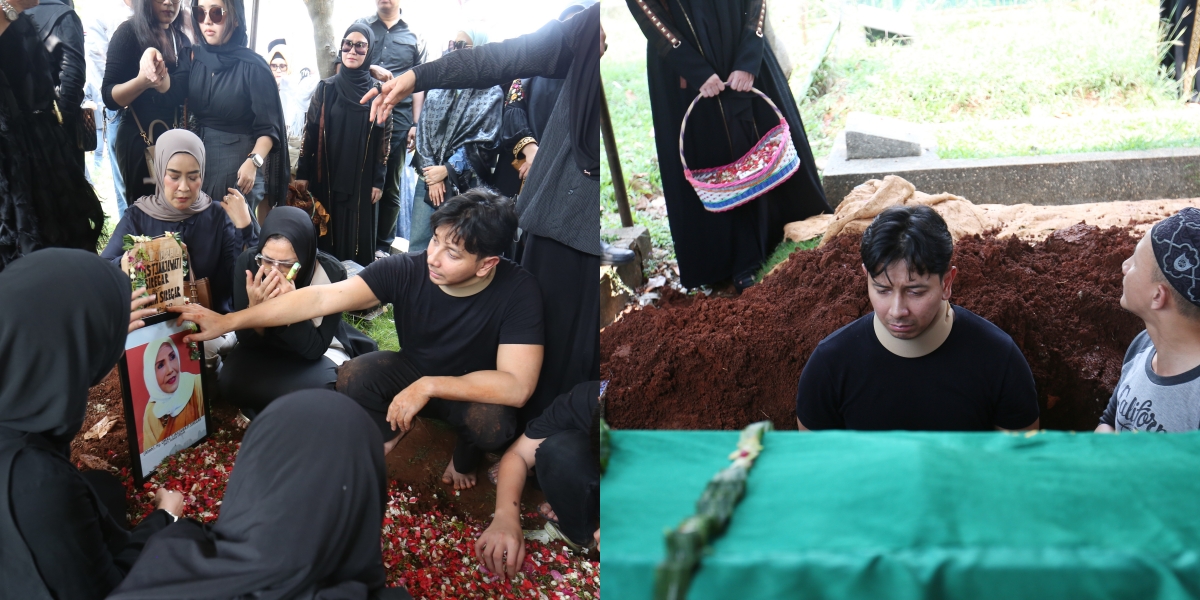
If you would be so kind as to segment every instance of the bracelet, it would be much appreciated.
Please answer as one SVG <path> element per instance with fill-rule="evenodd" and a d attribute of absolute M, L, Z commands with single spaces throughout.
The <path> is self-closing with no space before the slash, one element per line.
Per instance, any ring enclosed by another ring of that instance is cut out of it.
<path fill-rule="evenodd" d="M 514 158 L 519 158 L 520 154 L 523 150 L 528 144 L 532 143 L 537 144 L 536 140 L 532 137 L 527 136 L 521 139 L 514 147 L 513 154 Z"/>

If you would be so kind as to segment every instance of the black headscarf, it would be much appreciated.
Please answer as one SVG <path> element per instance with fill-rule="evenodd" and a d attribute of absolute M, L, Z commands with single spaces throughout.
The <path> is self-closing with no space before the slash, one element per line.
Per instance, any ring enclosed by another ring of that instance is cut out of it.
<path fill-rule="evenodd" d="M 200 42 L 194 46 L 194 53 L 195 59 L 204 63 L 213 72 L 233 66 L 238 60 L 256 65 L 261 64 L 265 65 L 264 59 L 248 47 L 247 23 L 243 0 L 225 0 L 226 10 L 232 8 L 238 24 L 226 42 L 220 45 L 210 45 L 202 35 L 198 36 Z"/>
<path fill-rule="evenodd" d="M 184 520 L 152 536 L 129 575 L 108 599 L 177 598 L 361 598 L 385 585 L 380 536 L 386 493 L 382 438 L 364 411 L 352 399 L 331 390 L 305 390 L 283 396 L 271 403 L 247 429 L 216 523 L 210 529 Z"/>
<path fill-rule="evenodd" d="M 577 166 L 594 180 L 599 180 L 600 78 L 599 64 L 600 54 L 600 11 L 598 2 L 587 9 L 568 18 L 564 24 L 571 33 L 568 37 L 573 51 L 573 64 L 568 76 L 568 86 L 573 92 L 570 102 L 571 141 Z"/>
<path fill-rule="evenodd" d="M 102 379 L 120 358 L 125 342 L 130 310 L 130 282 L 115 266 L 92 253 L 79 250 L 47 249 L 34 252 L 11 263 L 0 275 L 0 379 L 0 579 L 5 597 L 47 600 L 52 596 L 15 521 L 11 501 L 12 467 L 21 451 L 37 447 L 61 458 L 66 469 L 73 470 L 69 462 L 69 444 L 84 422 L 88 388 Z M 93 493 L 92 503 L 102 506 Z"/>
<path fill-rule="evenodd" d="M 365 24 L 355 22 L 345 32 L 342 39 L 347 38 L 350 33 L 356 32 L 362 34 L 366 39 L 369 45 L 367 55 L 363 56 L 363 62 L 358 68 L 352 69 L 348 67 L 342 61 L 342 67 L 334 77 L 340 95 L 339 102 L 350 104 L 364 112 L 369 112 L 370 104 L 360 104 L 359 100 L 368 92 L 374 80 L 369 73 L 370 62 L 369 58 L 374 47 L 375 41 L 371 28 Z"/>
<path fill-rule="evenodd" d="M 358 103 L 375 81 L 369 74 L 371 49 L 358 69 L 351 69 L 339 62 L 342 66 L 330 81 L 336 90 L 337 99 L 329 109 L 329 118 L 325 131 L 329 144 L 330 182 L 332 191 L 344 194 L 363 193 L 357 188 L 360 184 L 362 163 L 365 159 L 367 142 L 372 127 L 369 116 L 370 105 Z M 372 47 L 375 42 L 371 29 L 367 25 L 355 23 L 346 30 L 343 39 L 352 32 L 362 33 Z"/>
<path fill-rule="evenodd" d="M 254 252 L 261 253 L 270 236 L 281 235 L 290 242 L 302 266 L 293 282 L 297 288 L 308 286 L 313 278 L 317 260 L 317 237 L 312 220 L 306 212 L 299 208 L 287 206 L 273 208 L 263 223 L 259 237 L 260 242 Z"/>
<path fill-rule="evenodd" d="M 0 428 L 23 433 L 38 433 L 64 449 L 84 423 L 88 387 L 97 384 L 113 368 L 123 352 L 130 311 L 130 281 L 113 264 L 86 250 L 46 249 L 32 253 L 10 264 L 0 275 L 0 369 Z"/>

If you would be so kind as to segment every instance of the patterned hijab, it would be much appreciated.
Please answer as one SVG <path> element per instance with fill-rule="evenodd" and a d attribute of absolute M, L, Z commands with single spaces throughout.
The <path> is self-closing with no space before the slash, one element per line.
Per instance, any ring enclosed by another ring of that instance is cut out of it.
<path fill-rule="evenodd" d="M 497 85 L 486 89 L 467 89 L 455 90 L 437 89 L 427 91 L 417 129 L 416 149 L 425 165 L 444 165 L 449 157 L 459 148 L 469 143 L 492 143 L 497 139 L 502 120 L 503 92 Z M 487 42 L 487 36 L 478 30 L 463 31 L 472 39 L 473 48 L 480 46 Z"/>

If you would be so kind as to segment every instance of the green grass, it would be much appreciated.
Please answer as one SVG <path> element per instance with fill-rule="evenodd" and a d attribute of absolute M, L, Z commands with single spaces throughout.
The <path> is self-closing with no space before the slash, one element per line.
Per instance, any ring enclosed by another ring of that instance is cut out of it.
<path fill-rule="evenodd" d="M 377 342 L 380 350 L 399 351 L 398 337 L 395 328 L 393 308 L 390 304 L 384 313 L 372 320 L 359 319 L 347 313 L 343 313 L 343 319 L 360 331 Z"/>
<path fill-rule="evenodd" d="M 833 59 L 826 62 L 810 96 L 801 104 L 802 114 L 816 156 L 827 155 L 849 112 L 863 111 L 931 125 L 937 134 L 940 156 L 962 158 L 1150 148 L 1190 145 L 1197 141 L 1197 128 L 1179 122 L 1189 113 L 1178 99 L 1177 85 L 1158 71 L 1157 4 L 1146 0 L 1102 0 L 1091 2 L 1061 0 L 1034 2 L 1011 9 L 959 9 L 917 12 L 914 18 L 917 34 L 910 46 L 887 42 L 867 45 L 856 27 L 848 26 L 840 35 Z M 804 79 L 793 74 L 793 85 Z M 1017 123 L 987 123 L 1015 119 Z"/>
<path fill-rule="evenodd" d="M 761 282 L 766 275 L 777 265 L 787 260 L 793 252 L 814 249 L 820 241 L 821 238 L 817 237 L 806 241 L 796 242 L 786 239 L 778 245 L 772 253 L 766 260 L 756 275 L 756 282 Z"/>

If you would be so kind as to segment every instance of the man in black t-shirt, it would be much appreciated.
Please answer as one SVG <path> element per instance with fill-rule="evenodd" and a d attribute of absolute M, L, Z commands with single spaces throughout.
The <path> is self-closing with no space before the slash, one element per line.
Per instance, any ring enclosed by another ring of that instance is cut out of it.
<path fill-rule="evenodd" d="M 461 490 L 475 485 L 475 469 L 482 452 L 501 450 L 516 436 L 517 412 L 534 392 L 543 356 L 543 331 L 541 293 L 533 276 L 500 255 L 515 234 L 516 218 L 511 202 L 493 192 L 478 188 L 446 201 L 431 218 L 431 229 L 435 232 L 426 252 L 396 255 L 374 262 L 359 275 L 334 284 L 307 287 L 238 312 L 221 315 L 192 304 L 173 308 L 182 318 L 199 324 L 201 332 L 189 336 L 189 342 L 210 339 L 227 331 L 286 325 L 325 315 L 369 308 L 381 302 L 393 303 L 400 352 L 374 352 L 354 358 L 339 368 L 337 389 L 358 401 L 374 419 L 386 439 L 385 451 L 390 451 L 411 427 L 413 418 L 419 414 L 448 421 L 459 433 L 453 458 L 442 479 Z"/>
<path fill-rule="evenodd" d="M 873 311 L 826 337 L 816 348 L 803 369 L 795 401 L 799 430 L 831 429 L 969 431 L 1037 429 L 1040 419 L 1034 380 L 1026 360 L 1012 339 L 989 321 L 949 302 L 957 268 L 950 265 L 954 242 L 943 219 L 928 206 L 890 208 L 879 215 L 863 235 L 860 249 Z"/>
<path fill-rule="evenodd" d="M 545 493 L 549 511 L 548 518 L 556 522 L 560 532 L 575 544 L 583 546 L 599 541 L 599 496 L 600 492 L 599 443 L 599 407 L 600 381 L 579 383 L 567 393 L 559 396 L 541 415 L 530 422 L 526 430 L 506 452 L 500 463 L 494 520 L 476 542 L 476 555 L 489 571 L 508 577 L 515 576 L 523 564 L 524 547 L 520 513 L 520 500 L 526 478 L 535 465 L 538 483 Z"/>

